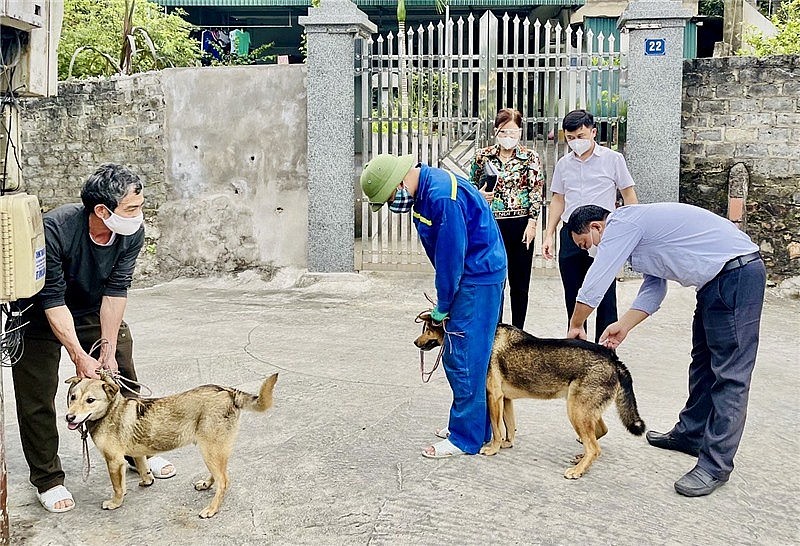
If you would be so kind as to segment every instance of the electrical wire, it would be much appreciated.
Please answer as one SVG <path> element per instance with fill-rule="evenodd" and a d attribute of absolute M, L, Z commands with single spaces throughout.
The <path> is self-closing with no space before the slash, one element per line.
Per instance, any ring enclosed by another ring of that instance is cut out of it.
<path fill-rule="evenodd" d="M 29 324 L 23 317 L 23 313 L 32 307 L 30 305 L 24 309 L 20 309 L 16 302 L 0 304 L 0 320 L 4 321 L 5 328 L 0 338 L 0 366 L 5 367 L 13 367 L 20 359 L 24 350 L 24 339 L 23 335 L 25 327 Z"/>

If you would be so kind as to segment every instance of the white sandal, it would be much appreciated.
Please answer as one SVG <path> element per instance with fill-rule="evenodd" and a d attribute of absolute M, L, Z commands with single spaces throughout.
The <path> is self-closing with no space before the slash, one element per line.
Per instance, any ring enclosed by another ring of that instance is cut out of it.
<path fill-rule="evenodd" d="M 422 455 L 427 458 L 436 459 L 446 458 L 465 454 L 465 452 L 450 442 L 448 438 L 432 445 L 434 452 L 432 455 L 426 450 L 422 450 Z"/>
<path fill-rule="evenodd" d="M 450 431 L 449 431 L 448 427 L 444 427 L 444 428 L 434 431 L 435 436 L 436 436 L 443 439 L 448 439 L 450 435 Z"/>
<path fill-rule="evenodd" d="M 154 456 L 147 459 L 149 468 L 155 479 L 167 479 L 175 476 L 177 472 L 173 464 L 165 458 L 158 456 Z M 173 466 L 172 470 L 166 474 L 161 471 L 167 466 Z M 137 471 L 135 464 L 129 462 L 128 466 L 132 471 Z"/>
<path fill-rule="evenodd" d="M 62 485 L 58 485 L 42 493 L 36 492 L 37 498 L 45 509 L 52 513 L 61 513 L 69 511 L 75 508 L 75 502 L 70 492 Z M 67 500 L 72 501 L 72 504 L 66 507 L 59 508 L 55 508 L 56 503 Z"/>

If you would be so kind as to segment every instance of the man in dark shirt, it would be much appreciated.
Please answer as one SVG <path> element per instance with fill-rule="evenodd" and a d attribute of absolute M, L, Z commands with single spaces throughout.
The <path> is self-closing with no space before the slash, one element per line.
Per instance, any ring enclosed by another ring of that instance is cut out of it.
<path fill-rule="evenodd" d="M 82 204 L 68 204 L 46 213 L 43 218 L 46 243 L 46 278 L 44 288 L 31 300 L 30 323 L 24 335 L 24 353 L 12 371 L 22 447 L 30 472 L 30 481 L 37 489 L 37 496 L 44 507 L 51 512 L 65 512 L 75 507 L 72 496 L 63 485 L 65 477 L 58 454 L 55 397 L 59 382 L 59 363 L 62 345 L 66 350 L 79 377 L 96 378 L 99 367 L 118 372 L 122 377 L 135 381 L 136 375 L 132 358 L 132 338 L 123 318 L 135 263 L 144 241 L 142 183 L 137 175 L 121 165 L 106 164 L 99 167 L 87 180 L 81 192 Z M 150 460 L 150 466 L 156 478 L 171 477 L 176 472 L 169 462 L 159 457 Z M 104 339 L 95 358 L 88 352 L 98 339 Z"/>

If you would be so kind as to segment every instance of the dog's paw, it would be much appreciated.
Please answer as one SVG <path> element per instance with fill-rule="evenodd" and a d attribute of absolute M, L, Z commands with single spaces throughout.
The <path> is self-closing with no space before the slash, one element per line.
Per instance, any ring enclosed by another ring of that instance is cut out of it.
<path fill-rule="evenodd" d="M 480 454 L 484 455 L 489 456 L 495 455 L 499 451 L 499 447 L 490 444 L 481 448 L 480 453 Z"/>
<path fill-rule="evenodd" d="M 113 500 L 109 500 L 103 501 L 102 505 L 102 509 L 107 510 L 113 510 L 119 508 L 122 504 L 122 502 L 116 502 L 112 499 Z"/>
<path fill-rule="evenodd" d="M 217 513 L 217 510 L 211 509 L 211 507 L 206 507 L 199 513 L 199 517 L 205 519 L 209 518 L 213 516 Z"/>
<path fill-rule="evenodd" d="M 583 459 L 584 455 L 585 454 L 581 453 L 580 454 L 576 454 L 571 460 L 570 458 L 570 462 L 572 465 L 576 465 Z"/>
<path fill-rule="evenodd" d="M 566 470 L 564 474 L 564 477 L 568 479 L 578 479 L 582 477 L 583 473 L 584 472 L 578 471 L 575 467 L 571 467 Z"/>
<path fill-rule="evenodd" d="M 501 443 L 500 447 L 503 449 L 512 448 L 513 446 L 513 442 L 509 441 L 508 439 L 504 439 Z"/>
<path fill-rule="evenodd" d="M 137 484 L 141 487 L 148 487 L 153 485 L 155 481 L 154 477 L 151 473 L 147 473 L 149 474 Z"/>
<path fill-rule="evenodd" d="M 208 490 L 212 485 L 212 483 L 207 480 L 202 480 L 198 481 L 193 484 L 195 489 L 195 490 L 200 491 Z M 201 517 L 211 517 L 209 516 L 202 516 L 201 514 Z"/>

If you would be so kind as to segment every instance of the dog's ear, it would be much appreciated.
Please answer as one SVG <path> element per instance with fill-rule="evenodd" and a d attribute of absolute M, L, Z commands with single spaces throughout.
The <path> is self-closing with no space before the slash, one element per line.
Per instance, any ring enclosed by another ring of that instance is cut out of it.
<path fill-rule="evenodd" d="M 119 386 L 115 382 L 111 381 L 105 381 L 103 384 L 103 389 L 106 394 L 108 399 L 115 398 L 120 391 Z"/>
<path fill-rule="evenodd" d="M 66 382 L 65 383 L 71 385 L 69 386 L 73 386 L 78 383 L 83 379 L 77 376 L 74 376 L 64 381 Z"/>
<path fill-rule="evenodd" d="M 425 322 L 431 322 L 432 320 L 431 314 L 431 310 L 427 310 L 429 311 L 423 311 L 419 316 L 420 320 L 424 321 Z"/>

